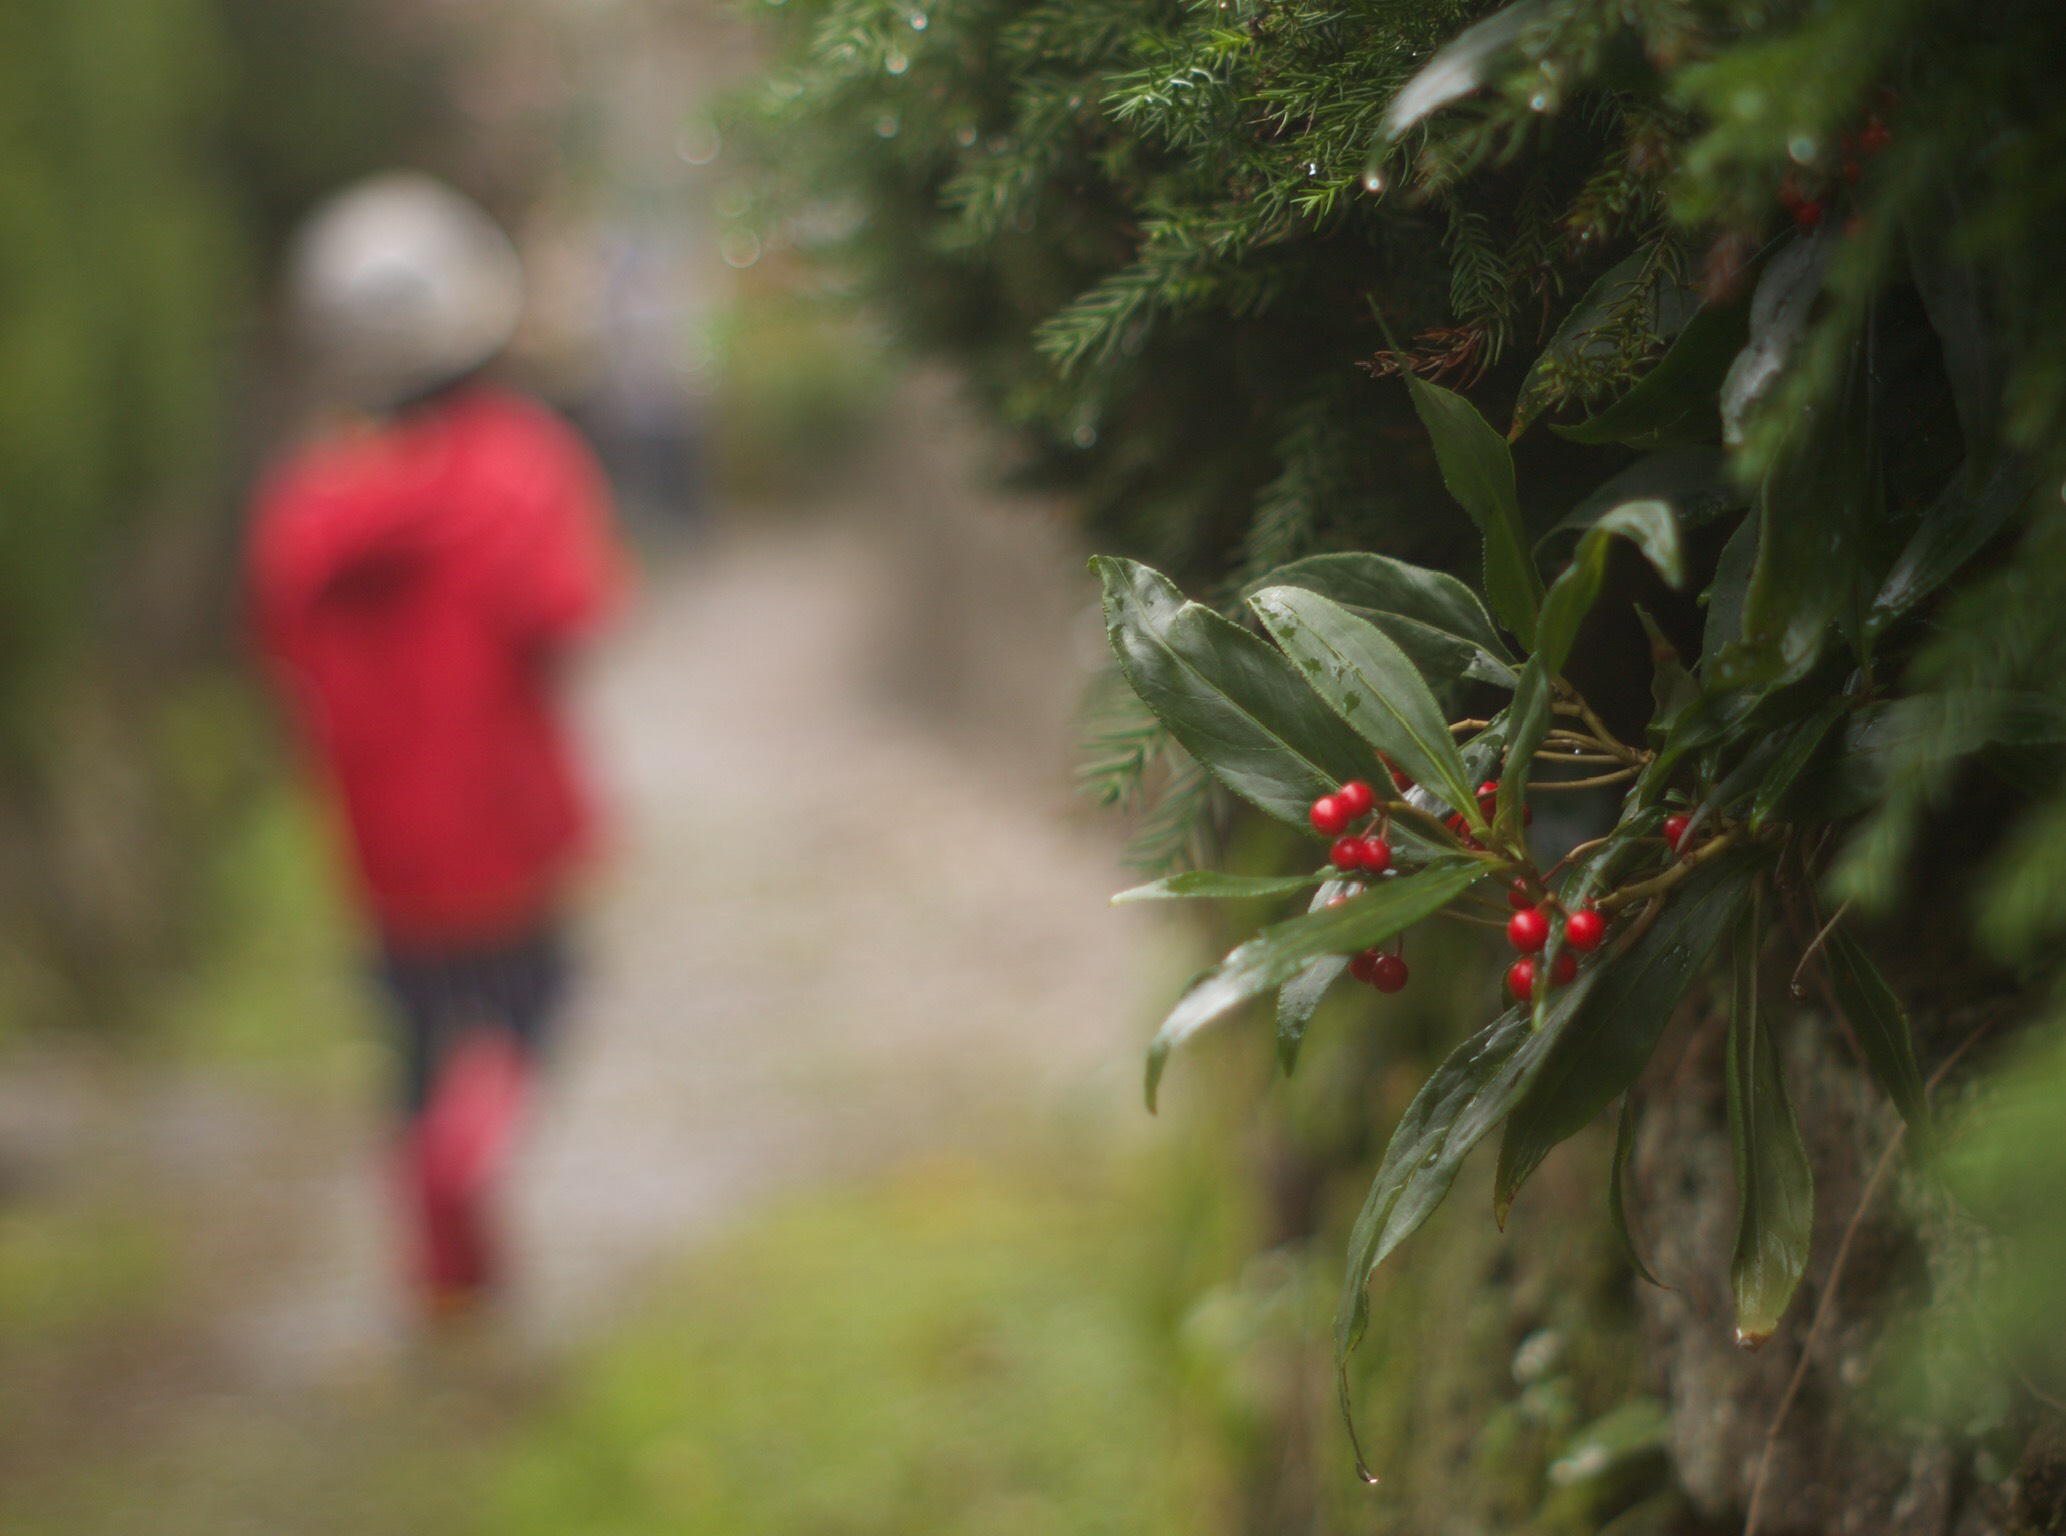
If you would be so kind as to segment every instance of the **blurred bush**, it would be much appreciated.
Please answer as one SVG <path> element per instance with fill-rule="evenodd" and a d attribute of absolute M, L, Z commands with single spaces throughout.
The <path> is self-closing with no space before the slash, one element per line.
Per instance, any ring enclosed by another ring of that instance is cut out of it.
<path fill-rule="evenodd" d="M 0 1029 L 31 1020 L 105 1019 L 120 1011 L 139 972 L 172 962 L 190 938 L 216 830 L 274 756 L 241 689 L 217 678 L 232 645 L 239 487 L 257 443 L 280 425 L 264 366 L 263 273 L 294 215 L 329 185 L 406 154 L 430 119 L 439 53 L 430 38 L 396 32 L 384 9 L 324 0 L 22 0 L 0 20 L 0 449 Z"/>

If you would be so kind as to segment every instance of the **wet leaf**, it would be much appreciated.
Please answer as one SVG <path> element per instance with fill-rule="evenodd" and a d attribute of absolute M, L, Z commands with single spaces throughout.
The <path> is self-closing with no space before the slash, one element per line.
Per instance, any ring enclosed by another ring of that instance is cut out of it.
<path fill-rule="evenodd" d="M 1243 1002 L 1292 980 L 1313 960 L 1323 956 L 1346 956 L 1382 943 L 1449 904 L 1483 874 L 1483 866 L 1474 860 L 1433 866 L 1417 873 L 1387 878 L 1340 904 L 1272 925 L 1230 953 L 1187 990 L 1160 1027 L 1149 1049 L 1146 1079 L 1147 1106 L 1153 1111 L 1159 1082 L 1171 1051 Z"/>
<path fill-rule="evenodd" d="M 1824 945 L 1836 997 L 1873 1073 L 1898 1110 L 1920 1155 L 1929 1156 L 1935 1145 L 1923 1080 L 1915 1058 L 1909 1020 L 1894 991 L 1869 956 L 1840 922 Z"/>
<path fill-rule="evenodd" d="M 1493 610 L 1526 650 L 1535 649 L 1536 613 L 1543 587 L 1524 541 L 1511 451 L 1506 441 L 1464 397 L 1421 379 L 1409 371 L 1404 376 L 1417 412 L 1433 441 L 1445 486 L 1471 517 L 1484 537 L 1485 588 Z"/>
<path fill-rule="evenodd" d="M 1324 596 L 1297 587 L 1279 586 L 1259 591 L 1248 602 L 1314 692 L 1362 738 L 1387 755 L 1409 776 L 1476 821 L 1478 813 L 1462 760 L 1442 712 L 1416 667 L 1383 632 Z"/>
<path fill-rule="evenodd" d="M 1578 1013 L 1560 1033 L 1546 1065 L 1506 1123 L 1495 1180 L 1495 1213 L 1502 1226 L 1515 1194 L 1550 1150 L 1586 1126 L 1641 1073 L 1682 994 L 1741 910 L 1764 855 L 1739 848 L 1719 855 L 1673 890 L 1663 911 L 1628 951 L 1594 968 L 1598 979 Z"/>
<path fill-rule="evenodd" d="M 1385 132 L 1393 140 L 1439 109 L 1481 88 L 1502 56 L 1508 52 L 1543 8 L 1539 0 L 1520 0 L 1469 27 L 1439 49 L 1430 60 L 1398 93 L 1385 115 Z"/>
<path fill-rule="evenodd" d="M 2027 471 L 2014 460 L 2003 460 L 1976 485 L 1970 460 L 1931 506 L 1882 583 L 1867 615 L 1868 632 L 1876 635 L 1943 584 L 2006 529 L 2024 507 L 2029 488 Z"/>
<path fill-rule="evenodd" d="M 1739 1195 L 1739 1212 L 1731 1269 L 1738 1344 L 1754 1349 L 1770 1336 L 1791 1300 L 1806 1266 L 1812 1233 L 1813 1179 L 1772 1040 L 1769 1020 L 1759 1005 L 1756 956 L 1763 933 L 1755 903 L 1741 914 L 1733 940 L 1731 1020 L 1727 1048 L 1728 1110 Z"/>
<path fill-rule="evenodd" d="M 1822 234 L 1796 239 L 1774 255 L 1758 279 L 1749 308 L 1747 342 L 1731 364 L 1721 385 L 1719 400 L 1724 442 L 1732 445 L 1741 442 L 1748 417 L 1760 402 L 1769 398 L 1786 371 L 1803 336 L 1837 244 L 1835 237 Z"/>
<path fill-rule="evenodd" d="M 1535 547 L 1538 558 L 1544 556 L 1567 537 L 1575 538 L 1612 508 L 1634 501 L 1661 501 L 1670 505 L 1682 531 L 1695 528 L 1750 505 L 1750 495 L 1729 470 L 1726 453 L 1716 447 L 1686 446 L 1651 453 L 1605 482 L 1539 539 Z"/>
<path fill-rule="evenodd" d="M 1623 396 L 1584 422 L 1569 425 L 1551 424 L 1551 431 L 1571 441 L 1591 445 L 1616 443 L 1647 450 L 1678 444 L 1715 442 L 1721 430 L 1717 404 L 1719 387 L 1748 338 L 1748 304 L 1739 301 L 1702 307 L 1656 365 Z"/>
<path fill-rule="evenodd" d="M 1309 889 L 1327 879 L 1324 873 L 1290 876 L 1237 875 L 1205 870 L 1193 870 L 1176 874 L 1120 892 L 1111 898 L 1112 904 L 1174 898 L 1255 899 L 1279 896 Z"/>
<path fill-rule="evenodd" d="M 1108 634 L 1128 683 L 1182 745 L 1226 787 L 1269 814 L 1304 828 L 1312 801 L 1349 779 L 1368 776 L 1374 766 L 1369 751 L 1316 696 L 1289 661 L 1260 637 L 1199 604 L 1187 602 L 1167 578 L 1137 562 L 1099 556 L 1091 565 L 1102 581 Z"/>
<path fill-rule="evenodd" d="M 1629 1263 L 1639 1278 L 1654 1287 L 1669 1289 L 1647 1267 L 1636 1246 L 1628 1224 L 1625 1201 L 1626 1171 L 1633 1151 L 1635 1122 L 1632 1094 L 1624 1094 L 1617 1126 L 1616 1140 L 1610 1168 L 1608 1199 L 1610 1216 L 1618 1240 Z"/>
<path fill-rule="evenodd" d="M 1552 1006 L 1550 1022 L 1541 1032 L 1532 1029 L 1527 1011 L 1513 1007 L 1450 1054 L 1419 1091 L 1396 1127 L 1352 1232 L 1344 1294 L 1337 1313 L 1335 1354 L 1340 1401 L 1345 1420 L 1352 1419 L 1346 1364 L 1367 1330 L 1369 1315 L 1368 1283 L 1377 1268 L 1448 1195 L 1464 1157 L 1502 1119 L 1539 1072 L 1549 1046 L 1593 979 L 1585 975 Z"/>
<path fill-rule="evenodd" d="M 1766 771 L 1754 799 L 1750 819 L 1753 830 L 1761 829 L 1768 821 L 1832 731 L 1844 717 L 1850 706 L 1848 699 L 1829 699 L 1806 719 L 1787 733 L 1777 754 Z"/>
<path fill-rule="evenodd" d="M 1534 753 L 1545 737 L 1552 719 L 1553 685 L 1602 586 L 1613 539 L 1622 538 L 1636 545 L 1670 585 L 1678 586 L 1684 577 L 1675 521 L 1669 507 L 1662 502 L 1637 502 L 1618 507 L 1602 515 L 1581 537 L 1570 564 L 1550 587 L 1542 602 L 1536 653 L 1523 669 L 1509 713 L 1508 753 L 1499 796 L 1499 829 L 1510 841 L 1518 837 Z"/>
<path fill-rule="evenodd" d="M 1330 955 L 1315 959 L 1279 989 L 1277 1009 L 1277 1045 L 1280 1067 L 1287 1076 L 1294 1071 L 1307 1027 L 1329 988 L 1347 968 L 1347 957 Z M 1330 881 L 1316 892 L 1308 911 L 1320 911 L 1338 895 L 1348 895 L 1361 888 L 1360 882 Z"/>
<path fill-rule="evenodd" d="M 1532 420 L 1560 397 L 1569 373 L 1614 362 L 1631 334 L 1667 341 L 1678 334 L 1694 310 L 1693 297 L 1659 268 L 1655 241 L 1636 250 L 1595 281 L 1572 307 L 1530 369 L 1519 391 L 1510 439 L 1518 439 Z"/>
<path fill-rule="evenodd" d="M 1298 587 L 1321 594 L 1380 627 L 1430 679 L 1483 681 L 1511 689 L 1514 683 L 1513 659 L 1477 595 L 1456 577 L 1375 553 L 1327 553 L 1292 562 L 1251 585 L 1244 596 L 1275 585 Z"/>
<path fill-rule="evenodd" d="M 1695 702 L 1699 696 L 1698 683 L 1684 665 L 1677 650 L 1647 610 L 1638 605 L 1635 611 L 1650 644 L 1653 675 L 1652 685 L 1653 721 L 1659 724 L 1668 721 Z"/>
<path fill-rule="evenodd" d="M 1698 670 L 1704 681 L 1711 677 L 1717 657 L 1741 638 L 1743 606 L 1757 558 L 1759 518 L 1752 516 L 1744 518 L 1725 544 L 1718 561 L 1716 574 L 1706 594 L 1707 610 L 1703 633 L 1702 652 Z"/>

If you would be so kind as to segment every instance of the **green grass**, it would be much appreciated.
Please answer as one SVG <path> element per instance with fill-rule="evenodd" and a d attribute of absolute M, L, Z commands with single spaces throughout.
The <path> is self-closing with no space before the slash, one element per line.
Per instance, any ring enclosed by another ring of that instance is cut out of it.
<path fill-rule="evenodd" d="M 1224 1493 L 1209 1428 L 1190 1407 L 1156 1279 L 1167 1263 L 1124 1190 L 1108 1176 L 1061 1177 L 937 1162 L 905 1170 L 875 1187 L 799 1200 L 758 1221 L 683 1272 L 642 1319 L 585 1362 L 559 1403 L 526 1428 L 490 1475 L 484 1536 L 905 1536 L 1210 1535 Z"/>

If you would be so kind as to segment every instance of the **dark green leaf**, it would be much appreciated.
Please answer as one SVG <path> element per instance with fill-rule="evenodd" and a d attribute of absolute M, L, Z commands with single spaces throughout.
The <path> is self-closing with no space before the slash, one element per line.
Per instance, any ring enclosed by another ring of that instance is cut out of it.
<path fill-rule="evenodd" d="M 2004 392 L 2006 354 L 1978 268 L 1966 248 L 1972 226 L 1961 174 L 1938 158 L 1917 198 L 1919 216 L 1909 221 L 1907 232 L 1911 276 L 1941 347 L 1964 441 L 1973 462 L 1986 462 L 1996 450 Z"/>
<path fill-rule="evenodd" d="M 1485 588 L 1493 610 L 1527 650 L 1534 650 L 1536 615 L 1543 588 L 1524 541 L 1512 457 L 1507 442 L 1464 397 L 1423 380 L 1408 371 L 1404 376 L 1417 411 L 1431 437 L 1445 485 L 1474 521 L 1484 537 Z"/>
<path fill-rule="evenodd" d="M 1840 923 L 1824 943 L 1837 1000 L 1874 1074 L 1909 1127 L 1909 1133 L 1919 1152 L 1926 1156 L 1932 1151 L 1934 1141 L 1923 1082 L 1914 1054 L 1909 1021 L 1890 985 L 1866 952 Z"/>
<path fill-rule="evenodd" d="M 1415 666 L 1383 632 L 1324 596 L 1298 587 L 1279 586 L 1263 590 L 1248 600 L 1252 608 L 1304 677 L 1309 687 L 1355 731 L 1421 784 L 1476 821 L 1476 807 L 1461 758 L 1445 718 Z"/>
<path fill-rule="evenodd" d="M 1784 733 L 1782 744 L 1760 783 L 1753 805 L 1750 819 L 1753 830 L 1761 829 L 1807 767 L 1822 744 L 1850 707 L 1848 699 L 1829 699 L 1804 721 Z"/>
<path fill-rule="evenodd" d="M 1500 1150 L 1495 1189 L 1495 1212 L 1502 1225 L 1517 1191 L 1550 1150 L 1584 1127 L 1639 1076 L 1681 995 L 1743 906 L 1764 856 L 1753 849 L 1722 852 L 1671 892 L 1665 909 L 1629 950 L 1594 968 L 1598 978 L 1578 1014 L 1558 1037 L 1548 1062 L 1508 1121 Z"/>
<path fill-rule="evenodd" d="M 1389 877 L 1342 903 L 1270 926 L 1232 952 L 1186 991 L 1159 1029 L 1149 1051 L 1146 1079 L 1147 1104 L 1152 1112 L 1160 1079 L 1170 1051 L 1246 1000 L 1285 984 L 1321 956 L 1345 956 L 1382 943 L 1446 906 L 1483 875 L 1483 865 L 1474 860 L 1435 866 L 1413 874 Z"/>
<path fill-rule="evenodd" d="M 1279 989 L 1277 1012 L 1277 1044 L 1281 1069 L 1288 1075 L 1295 1069 L 1305 1030 L 1329 988 L 1347 968 L 1348 960 L 1343 956 L 1328 955 L 1314 960 Z M 1335 897 L 1352 894 L 1363 888 L 1360 881 L 1329 881 L 1315 893 L 1308 911 L 1322 911 Z"/>
<path fill-rule="evenodd" d="M 1793 358 L 1823 284 L 1838 239 L 1825 231 L 1812 236 L 1793 238 L 1774 255 L 1759 276 L 1749 307 L 1747 340 L 1720 383 L 1719 404 L 1724 442 L 1740 443 L 1749 417 L 1759 403 L 1771 397 Z"/>
<path fill-rule="evenodd" d="M 1545 737 L 1552 717 L 1553 684 L 1602 585 L 1613 538 L 1624 538 L 1638 546 L 1668 583 L 1677 586 L 1684 577 L 1675 523 L 1670 508 L 1662 502 L 1637 502 L 1618 507 L 1600 517 L 1580 540 L 1569 567 L 1552 584 L 1542 603 L 1536 652 L 1523 669 L 1509 713 L 1508 753 L 1499 798 L 1499 828 L 1510 841 L 1518 837 L 1534 753 Z"/>
<path fill-rule="evenodd" d="M 2022 508 L 2028 492 L 2028 473 L 2014 460 L 2003 460 L 1975 487 L 1970 460 L 1923 515 L 1922 521 L 1880 587 L 1867 616 L 1868 633 L 1877 634 L 1950 578 L 2006 528 Z"/>
<path fill-rule="evenodd" d="M 1673 1422 L 1667 1405 L 1650 1397 L 1619 1405 L 1575 1434 L 1556 1460 L 1545 1471 L 1550 1484 L 1558 1487 L 1593 1482 L 1606 1477 L 1638 1460 L 1666 1452 L 1670 1447 Z M 1615 1536 L 1632 1536 L 1618 1519 L 1602 1530 Z"/>
<path fill-rule="evenodd" d="M 1638 605 L 1635 611 L 1650 644 L 1653 675 L 1652 688 L 1654 722 L 1661 724 L 1670 720 L 1699 699 L 1698 683 L 1684 665 L 1676 648 L 1665 635 L 1647 610 Z"/>
<path fill-rule="evenodd" d="M 1430 678 L 1462 678 L 1513 687 L 1512 657 L 1475 592 L 1451 575 L 1372 553 L 1330 553 L 1296 561 L 1251 584 L 1244 596 L 1270 586 L 1292 586 L 1320 593 L 1379 626 Z"/>
<path fill-rule="evenodd" d="M 1634 501 L 1664 501 L 1672 507 L 1682 530 L 1696 528 L 1750 504 L 1750 495 L 1730 470 L 1725 452 L 1711 446 L 1684 446 L 1649 454 L 1601 485 L 1537 541 L 1536 552 L 1539 558 L 1566 537 L 1576 537 L 1612 508 Z"/>
<path fill-rule="evenodd" d="M 1309 889 L 1329 878 L 1323 873 L 1292 876 L 1267 876 L 1237 875 L 1205 870 L 1194 870 L 1180 873 L 1120 892 L 1111 898 L 1113 904 L 1172 898 L 1252 899 L 1280 896 Z"/>
<path fill-rule="evenodd" d="M 1653 369 L 1619 399 L 1586 421 L 1571 426 L 1552 424 L 1551 430 L 1574 442 L 1596 445 L 1614 443 L 1647 449 L 1717 440 L 1721 428 L 1716 403 L 1720 386 L 1748 336 L 1748 305 L 1738 301 L 1700 309 Z"/>
<path fill-rule="evenodd" d="M 1667 340 L 1681 330 L 1692 308 L 1690 297 L 1659 267 L 1655 241 L 1636 250 L 1595 281 L 1564 318 L 1532 366 L 1519 392 L 1510 438 L 1518 438 L 1535 417 L 1564 394 L 1571 377 L 1616 361 L 1630 332 L 1657 340 Z"/>
<path fill-rule="evenodd" d="M 1731 1269 L 1738 1344 L 1754 1349 L 1769 1337 L 1788 1306 L 1806 1266 L 1812 1232 L 1813 1178 L 1758 993 L 1757 952 L 1763 935 L 1755 903 L 1738 920 L 1732 955 L 1732 1011 L 1727 1050 L 1728 1110 L 1739 1197 L 1739 1212 Z"/>
<path fill-rule="evenodd" d="M 1667 1289 L 1648 1268 L 1637 1249 L 1627 1221 L 1624 1188 L 1627 1168 L 1633 1151 L 1635 1123 L 1632 1095 L 1624 1094 L 1618 1123 L 1609 1179 L 1609 1212 L 1618 1239 L 1631 1266 L 1639 1278 L 1655 1287 Z"/>
<path fill-rule="evenodd" d="M 1713 678 L 1716 658 L 1741 639 L 1743 606 L 1757 557 L 1760 518 L 1752 516 L 1744 518 L 1723 547 L 1713 582 L 1706 593 L 1706 613 L 1699 672 L 1704 681 Z"/>
<path fill-rule="evenodd" d="M 1315 696 L 1290 662 L 1260 637 L 1199 604 L 1187 602 L 1164 576 L 1132 561 L 1098 557 L 1091 564 L 1104 583 L 1108 635 L 1129 684 L 1183 746 L 1232 791 L 1277 818 L 1305 827 L 1311 802 L 1350 778 L 1367 777 L 1373 766 L 1368 749 Z"/>
<path fill-rule="evenodd" d="M 1473 92 L 1484 84 L 1496 62 L 1509 52 L 1542 8 L 1541 0 L 1519 0 L 1470 26 L 1442 46 L 1429 61 L 1395 96 L 1384 118 L 1387 136 L 1394 139 L 1442 107 Z"/>
<path fill-rule="evenodd" d="M 1346 1363 L 1367 1330 L 1369 1314 L 1368 1284 L 1377 1267 L 1447 1196 L 1465 1155 L 1499 1122 L 1540 1071 L 1547 1049 L 1592 979 L 1584 976 L 1552 1006 L 1550 1022 L 1540 1031 L 1532 1030 L 1527 1012 L 1513 1007 L 1451 1054 L 1421 1088 L 1394 1131 L 1366 1201 L 1352 1229 L 1345 1288 L 1336 1319 L 1335 1355 L 1341 1407 L 1346 1420 L 1351 1414 Z"/>

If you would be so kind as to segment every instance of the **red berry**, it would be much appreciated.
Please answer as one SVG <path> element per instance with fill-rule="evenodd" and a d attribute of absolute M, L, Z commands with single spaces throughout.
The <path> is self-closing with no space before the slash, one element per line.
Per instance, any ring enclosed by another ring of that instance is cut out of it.
<path fill-rule="evenodd" d="M 1535 962 L 1527 957 L 1514 962 L 1507 971 L 1505 980 L 1508 991 L 1516 1002 L 1526 1003 L 1531 1000 L 1535 984 L 1536 970 Z"/>
<path fill-rule="evenodd" d="M 1312 826 L 1324 836 L 1334 837 L 1344 830 L 1350 818 L 1350 813 L 1337 796 L 1322 796 L 1313 803 L 1309 813 Z"/>
<path fill-rule="evenodd" d="M 1389 845 L 1383 838 L 1367 837 L 1360 840 L 1359 859 L 1361 868 L 1372 873 L 1381 873 L 1390 868 L 1393 855 Z"/>
<path fill-rule="evenodd" d="M 1567 985 L 1575 978 L 1578 968 L 1578 960 L 1568 949 L 1559 952 L 1551 964 L 1550 975 L 1552 985 L 1560 987 Z"/>
<path fill-rule="evenodd" d="M 1367 782 L 1356 780 L 1341 785 L 1335 796 L 1338 803 L 1345 807 L 1349 816 L 1355 818 L 1365 815 L 1371 810 L 1375 800 L 1374 792 Z"/>
<path fill-rule="evenodd" d="M 1402 957 L 1395 954 L 1380 954 L 1373 965 L 1371 983 L 1379 991 L 1385 993 L 1396 993 L 1406 985 L 1408 978 L 1408 968 Z"/>
<path fill-rule="evenodd" d="M 1393 769 L 1391 775 L 1395 788 L 1402 794 L 1409 791 L 1415 787 L 1415 781 L 1401 770 Z"/>
<path fill-rule="evenodd" d="M 1671 850 L 1678 851 L 1690 825 L 1691 818 L 1684 814 L 1674 814 L 1665 819 L 1662 829 L 1664 839 Z"/>
<path fill-rule="evenodd" d="M 1858 142 L 1860 150 L 1868 156 L 1876 155 L 1886 149 L 1891 137 L 1890 131 L 1877 117 L 1869 119 L 1859 136 Z"/>
<path fill-rule="evenodd" d="M 1532 825 L 1533 817 L 1533 812 L 1532 807 L 1524 804 L 1522 820 L 1524 827 Z"/>
<path fill-rule="evenodd" d="M 1495 812 L 1499 787 L 1497 781 L 1487 781 L 1479 786 L 1476 795 L 1481 816 L 1489 821 Z"/>
<path fill-rule="evenodd" d="M 1597 949 L 1605 938 L 1606 926 L 1604 918 L 1595 910 L 1587 908 L 1571 914 L 1565 926 L 1565 941 L 1571 948 L 1581 952 L 1589 953 Z"/>
<path fill-rule="evenodd" d="M 1815 230 L 1823 220 L 1825 211 L 1821 203 L 1809 201 L 1801 203 L 1792 209 L 1792 215 L 1797 228 L 1805 232 Z"/>
<path fill-rule="evenodd" d="M 1547 917 L 1539 908 L 1517 911 L 1507 924 L 1507 936 L 1515 949 L 1525 954 L 1541 950 L 1548 938 L 1550 925 Z"/>
<path fill-rule="evenodd" d="M 1330 849 L 1330 861 L 1336 869 L 1346 871 L 1353 870 L 1359 867 L 1363 851 L 1363 839 L 1352 836 L 1343 836 L 1334 841 Z"/>
<path fill-rule="evenodd" d="M 1538 899 L 1525 878 L 1517 878 L 1511 883 L 1508 894 L 1509 905 L 1518 911 L 1530 909 L 1537 904 Z"/>
<path fill-rule="evenodd" d="M 1366 984 L 1375 984 L 1377 963 L 1383 958 L 1382 953 L 1374 948 L 1359 953 L 1351 958 L 1348 969 L 1353 979 Z"/>

